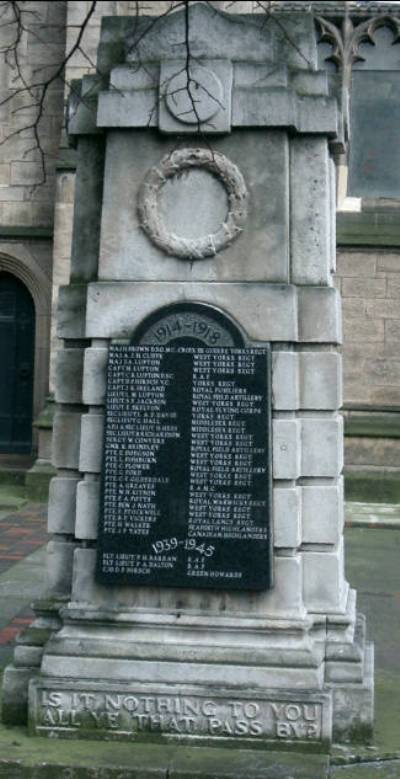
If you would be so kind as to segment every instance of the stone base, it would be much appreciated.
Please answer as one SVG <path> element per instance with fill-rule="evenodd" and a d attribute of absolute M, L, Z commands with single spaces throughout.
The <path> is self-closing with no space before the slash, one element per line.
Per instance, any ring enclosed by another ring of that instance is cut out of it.
<path fill-rule="evenodd" d="M 329 641 L 321 641 L 321 630 L 314 631 L 308 622 L 270 621 L 256 627 L 249 618 L 247 626 L 214 629 L 192 625 L 150 624 L 151 615 L 134 615 L 105 616 L 84 614 L 78 610 L 64 609 L 64 626 L 46 645 L 41 667 L 41 674 L 31 682 L 29 696 L 29 719 L 31 732 L 38 735 L 80 738 L 168 742 L 249 747 L 326 751 L 333 739 L 368 738 L 372 727 L 373 686 L 371 645 L 365 643 L 365 622 L 359 617 L 354 631 L 345 630 L 345 615 L 329 634 Z M 347 622 L 353 614 L 354 598 L 349 597 Z"/>
<path fill-rule="evenodd" d="M 329 746 L 331 730 L 331 695 L 318 692 L 252 689 L 224 689 L 201 686 L 146 684 L 111 684 L 107 682 L 82 682 L 74 680 L 42 678 L 31 682 L 29 695 L 30 703 L 30 729 L 37 735 L 142 741 L 147 740 L 201 744 L 253 746 L 257 744 L 301 748 L 323 751 Z"/>
<path fill-rule="evenodd" d="M 28 691 L 29 682 L 39 674 L 44 647 L 52 632 L 60 627 L 57 604 L 53 601 L 47 600 L 36 601 L 33 606 L 36 617 L 32 624 L 17 636 L 14 654 L 13 663 L 5 668 L 2 683 L 2 693 L 1 718 L 3 723 L 9 725 L 27 724 L 27 713 Z"/>

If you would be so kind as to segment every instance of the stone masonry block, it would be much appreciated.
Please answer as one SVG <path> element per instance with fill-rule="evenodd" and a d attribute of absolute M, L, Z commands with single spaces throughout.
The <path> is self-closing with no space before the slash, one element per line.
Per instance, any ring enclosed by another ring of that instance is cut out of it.
<path fill-rule="evenodd" d="M 101 282 L 89 284 L 88 289 L 86 337 L 99 338 L 128 337 L 143 318 L 159 307 L 180 301 L 193 300 L 210 304 L 220 308 L 235 318 L 242 326 L 250 338 L 261 341 L 297 341 L 296 304 L 296 292 L 294 287 L 289 285 L 245 283 L 160 282 L 156 284 L 149 284 L 145 282 Z M 310 331 L 314 334 L 314 324 Z M 330 292 L 334 290 L 322 290 Z"/>
<path fill-rule="evenodd" d="M 295 488 L 279 488 L 275 487 L 273 491 L 273 511 L 274 533 L 274 547 L 279 548 L 295 548 L 301 544 L 301 510 L 300 491 Z"/>
<path fill-rule="evenodd" d="M 3 677 L 2 690 L 2 723 L 8 725 L 26 725 L 27 719 L 28 685 L 37 670 L 32 667 L 23 668 L 10 665 L 5 668 Z"/>
<path fill-rule="evenodd" d="M 76 494 L 78 479 L 74 478 L 55 477 L 51 480 L 49 490 L 48 521 L 48 533 L 74 534 L 75 524 Z"/>
<path fill-rule="evenodd" d="M 301 488 L 302 502 L 302 542 L 306 544 L 336 544 L 339 540 L 343 525 L 343 498 L 342 479 L 337 486 L 305 486 Z"/>
<path fill-rule="evenodd" d="M 307 418 L 301 420 L 301 448 L 302 454 L 301 473 L 303 477 L 337 477 L 341 472 L 343 465 L 343 424 L 341 416 L 334 419 Z"/>
<path fill-rule="evenodd" d="M 78 165 L 77 169 L 78 173 L 75 188 L 75 202 L 73 222 L 73 235 L 71 253 L 71 278 L 82 281 L 94 279 L 97 275 L 97 270 L 100 235 L 100 225 L 102 210 L 104 151 L 103 139 L 93 136 L 80 136 L 78 144 Z"/>
<path fill-rule="evenodd" d="M 299 333 L 299 341 L 304 342 L 341 344 L 342 338 L 340 295 L 336 289 L 329 287 L 310 287 L 298 287 Z"/>
<path fill-rule="evenodd" d="M 298 284 L 328 284 L 330 277 L 330 203 L 329 158 L 327 140 L 320 137 L 296 137 L 291 139 L 291 158 L 290 169 L 291 191 L 291 235 L 292 281 Z"/>
<path fill-rule="evenodd" d="M 221 153 L 236 165 L 243 176 L 249 195 L 246 223 L 227 249 L 193 263 L 187 262 L 172 254 L 168 254 L 151 240 L 142 227 L 139 211 L 134 207 L 142 185 L 151 168 L 174 151 L 175 143 L 171 138 L 146 131 L 133 133 L 121 130 L 108 133 L 104 185 L 98 278 L 104 280 L 189 282 L 258 282 L 289 283 L 289 145 L 285 132 L 260 133 L 256 130 L 247 130 L 229 135 L 213 136 L 212 152 Z M 161 215 L 167 232 L 194 240 L 212 233 L 222 225 L 226 212 L 224 187 L 218 178 L 199 170 L 176 176 L 160 191 Z M 118 101 L 126 116 L 143 109 L 148 117 L 157 102 L 150 91 L 139 89 L 129 95 L 108 94 L 107 103 Z M 259 159 L 264 162 L 260 169 Z"/>
<path fill-rule="evenodd" d="M 81 472 L 100 473 L 101 469 L 103 453 L 103 444 L 104 418 L 102 414 L 87 414 L 82 416 L 82 424 L 79 463 L 79 469 Z"/>
<path fill-rule="evenodd" d="M 342 291 L 343 297 L 352 298 L 372 299 L 379 298 L 384 298 L 386 294 L 386 278 L 368 278 L 346 277 L 342 279 Z"/>
<path fill-rule="evenodd" d="M 86 290 L 86 285 L 76 285 L 78 284 L 60 287 L 58 299 L 57 322 L 57 334 L 59 338 L 80 338 L 84 337 L 85 331 Z"/>
<path fill-rule="evenodd" d="M 300 556 L 297 555 L 292 557 L 275 557 L 274 564 L 274 582 L 273 589 L 267 593 L 265 601 L 265 617 L 288 618 L 302 618 L 304 611 L 304 606 L 302 592 L 302 566 Z"/>
<path fill-rule="evenodd" d="M 50 597 L 64 596 L 69 594 L 71 590 L 72 575 L 73 557 L 75 547 L 74 542 L 56 539 L 49 542 L 47 546 L 47 591 Z"/>
<path fill-rule="evenodd" d="M 88 405 L 101 405 L 105 403 L 106 381 L 106 373 L 108 354 L 108 349 L 104 348 L 90 348 L 85 351 L 84 363 L 83 386 L 83 402 Z"/>
<path fill-rule="evenodd" d="M 297 420 L 273 420 L 273 479 L 297 479 L 300 475 L 300 426 Z"/>
<path fill-rule="evenodd" d="M 105 603 L 110 600 L 111 604 L 116 594 L 110 593 L 109 589 L 95 584 L 96 549 L 87 549 L 79 548 L 75 550 L 73 565 L 72 600 L 78 602 L 85 602 L 93 604 Z"/>
<path fill-rule="evenodd" d="M 303 561 L 303 583 L 304 601 L 307 608 L 312 611 L 335 611 L 341 609 L 343 605 L 343 598 L 346 590 L 344 580 L 343 549 L 340 545 L 334 552 L 306 552 L 302 553 Z"/>
<path fill-rule="evenodd" d="M 66 468 L 78 470 L 79 464 L 80 433 L 81 427 L 81 414 L 72 412 L 59 412 L 55 414 L 53 430 L 52 459 L 54 466 L 58 468 Z"/>
<path fill-rule="evenodd" d="M 82 403 L 82 384 L 83 362 L 84 350 L 77 348 L 72 349 L 68 348 L 59 351 L 57 354 L 56 371 L 56 383 L 55 398 L 57 403 Z"/>
<path fill-rule="evenodd" d="M 39 184 L 41 183 L 43 175 L 41 165 L 35 162 L 15 161 L 11 163 L 11 185 L 16 186 L 25 186 Z"/>
<path fill-rule="evenodd" d="M 298 376 L 298 355 L 292 352 L 286 351 L 275 351 L 272 356 L 272 387 L 273 409 L 282 411 L 298 409 L 299 405 Z"/>
<path fill-rule="evenodd" d="M 334 410 L 342 406 L 341 355 L 329 352 L 303 352 L 299 354 L 300 368 L 300 405 L 302 409 Z"/>
<path fill-rule="evenodd" d="M 332 273 L 336 273 L 336 243 L 337 239 L 336 222 L 336 166 L 332 158 L 329 162 L 330 176 L 330 202 L 329 206 L 330 216 L 330 269 Z"/>
<path fill-rule="evenodd" d="M 100 507 L 100 483 L 92 481 L 81 481 L 78 485 L 77 492 L 76 528 L 75 533 L 77 538 L 82 539 L 93 540 L 97 538 L 97 532 Z"/>
<path fill-rule="evenodd" d="M 386 268 L 382 268 L 379 264 L 382 261 L 374 254 L 364 252 L 343 251 L 342 249 L 338 251 L 337 258 L 337 267 L 338 275 L 342 277 L 348 277 L 350 276 L 373 277 L 377 270 L 377 262 L 378 260 L 378 270 L 386 270 Z M 395 262 L 398 262 L 397 257 Z"/>

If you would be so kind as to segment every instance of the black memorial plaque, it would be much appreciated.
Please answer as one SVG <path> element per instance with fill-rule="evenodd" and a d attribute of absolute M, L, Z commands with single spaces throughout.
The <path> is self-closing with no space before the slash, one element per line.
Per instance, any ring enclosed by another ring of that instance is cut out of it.
<path fill-rule="evenodd" d="M 123 584 L 261 590 L 271 586 L 270 546 L 271 452 L 270 429 L 270 353 L 268 348 L 249 348 L 194 346 L 127 345 L 117 344 L 110 347 L 108 368 L 103 478 L 102 512 L 97 563 L 97 580 L 104 584 Z"/>

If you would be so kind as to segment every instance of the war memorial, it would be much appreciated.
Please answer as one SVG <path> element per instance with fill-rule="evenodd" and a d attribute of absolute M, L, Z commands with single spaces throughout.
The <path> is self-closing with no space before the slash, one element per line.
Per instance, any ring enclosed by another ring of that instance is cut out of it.
<path fill-rule="evenodd" d="M 28 721 L 31 735 L 273 749 L 326 751 L 333 740 L 368 738 L 373 720 L 373 647 L 366 639 L 365 621 L 344 575 L 343 532 L 341 326 L 340 297 L 332 282 L 335 269 L 335 171 L 330 151 L 346 141 L 343 119 L 324 72 L 317 69 L 317 40 L 311 13 L 286 14 L 278 23 L 266 24 L 263 15 L 224 15 L 203 3 L 191 7 L 189 35 L 183 10 L 149 25 L 149 18 L 104 18 L 98 54 L 98 75 L 84 77 L 70 102 L 68 132 L 78 152 L 70 284 L 61 290 L 58 314 L 57 411 L 53 436 L 53 460 L 58 472 L 50 487 L 47 595 L 36 606 L 37 618 L 16 646 L 14 660 L 4 674 L 3 717 L 10 724 Z"/>

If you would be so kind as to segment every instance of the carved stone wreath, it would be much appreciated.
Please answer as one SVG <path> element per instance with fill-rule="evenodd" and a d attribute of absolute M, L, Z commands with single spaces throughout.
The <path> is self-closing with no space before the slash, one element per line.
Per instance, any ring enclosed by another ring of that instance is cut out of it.
<path fill-rule="evenodd" d="M 212 256 L 229 244 L 241 233 L 247 217 L 248 194 L 244 178 L 236 165 L 221 153 L 199 148 L 187 148 L 178 150 L 164 157 L 157 166 L 151 168 L 141 185 L 138 197 L 138 208 L 140 224 L 153 243 L 166 253 L 187 260 L 196 260 Z M 181 237 L 168 230 L 161 216 L 159 199 L 161 191 L 168 179 L 190 169 L 200 169 L 207 170 L 219 180 L 225 188 L 228 198 L 228 214 L 218 229 L 213 233 L 193 239 Z"/>

